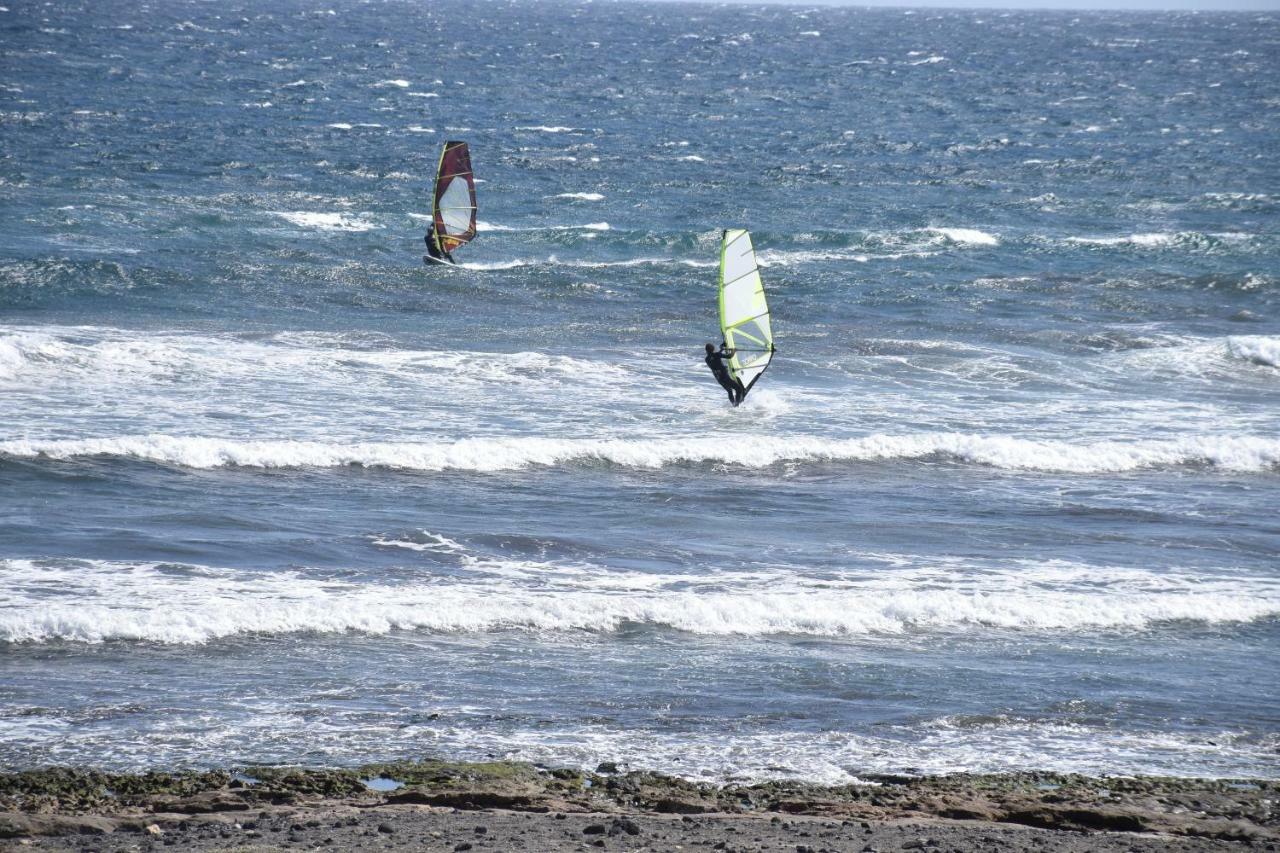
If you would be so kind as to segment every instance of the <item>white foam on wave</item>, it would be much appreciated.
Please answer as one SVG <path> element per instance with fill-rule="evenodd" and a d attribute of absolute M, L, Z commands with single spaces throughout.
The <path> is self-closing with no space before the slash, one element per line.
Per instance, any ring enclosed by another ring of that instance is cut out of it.
<path fill-rule="evenodd" d="M 907 257 L 926 257 L 937 253 L 922 251 L 879 253 L 872 255 L 862 251 L 847 249 L 832 249 L 791 251 L 772 249 L 757 250 L 757 259 L 761 267 L 802 265 L 806 263 L 839 262 L 868 263 L 873 259 L 880 260 L 892 260 Z"/>
<path fill-rule="evenodd" d="M 11 380 L 24 370 L 34 354 L 44 345 L 47 337 L 33 340 L 34 336 L 30 335 L 7 335 L 0 339 L 0 380 Z"/>
<path fill-rule="evenodd" d="M 1242 202 L 1270 204 L 1276 199 L 1266 193 L 1226 192 L 1210 192 L 1203 194 L 1199 197 L 1210 202 L 1232 204 Z"/>
<path fill-rule="evenodd" d="M 1129 245 L 1148 247 L 1183 246 L 1195 248 L 1211 247 L 1218 243 L 1235 244 L 1244 244 L 1254 239 L 1255 235 L 1247 232 L 1214 232 L 1210 233 L 1192 232 L 1158 232 L 1109 237 L 1068 237 L 1067 242 L 1108 246 Z"/>
<path fill-rule="evenodd" d="M 527 131 L 551 133 L 568 133 L 578 131 L 574 128 L 565 126 L 517 126 L 515 129 L 519 131 Z"/>
<path fill-rule="evenodd" d="M 571 200 L 592 201 L 601 201 L 606 197 L 602 194 L 593 192 L 570 192 L 557 194 L 551 197 Z"/>
<path fill-rule="evenodd" d="M 337 123 L 331 123 L 326 126 L 332 129 L 345 130 L 350 130 L 354 127 L 351 123 L 339 122 Z"/>
<path fill-rule="evenodd" d="M 1110 237 L 1068 237 L 1066 242 L 1106 246 L 1126 245 L 1127 244 L 1146 247 L 1157 247 L 1173 245 L 1178 239 L 1178 235 L 1171 233 L 1140 233 L 1131 235 Z"/>
<path fill-rule="evenodd" d="M 126 336 L 90 341 L 77 329 L 58 334 L 43 330 L 20 329 L 15 331 L 0 331 L 0 381 L 22 380 L 25 386 L 32 372 L 57 375 L 93 374 L 99 383 L 113 377 L 134 381 L 172 375 L 192 365 L 195 360 L 171 339 L 160 337 L 135 338 Z"/>
<path fill-rule="evenodd" d="M 1029 769 L 1100 776 L 1122 773 L 1207 778 L 1275 778 L 1275 738 L 1263 738 L 1261 744 L 1228 731 L 1187 733 L 1117 730 L 1112 727 L 1036 720 L 1001 719 L 982 727 L 949 726 L 935 721 L 872 728 L 871 732 L 842 730 L 804 731 L 672 731 L 594 723 L 575 723 L 571 730 L 533 728 L 495 733 L 471 727 L 450 730 L 437 744 L 455 754 L 484 761 L 496 755 L 506 759 L 592 770 L 601 762 L 628 756 L 627 770 L 651 770 L 699 782 L 762 782 L 795 778 L 822 785 L 868 784 L 856 773 L 932 774 L 1017 772 Z"/>
<path fill-rule="evenodd" d="M 542 384 L 589 374 L 589 362 L 567 356 L 531 352 L 497 353 L 473 351 L 412 349 L 389 346 L 384 339 L 372 348 L 360 339 L 337 334 L 285 332 L 266 340 L 216 337 L 188 334 L 140 334 L 133 331 L 95 327 L 0 327 L 0 382 L 14 382 L 10 389 L 80 388 L 91 396 L 74 396 L 85 407 L 92 408 L 99 392 L 109 398 L 119 396 L 118 384 L 128 385 L 130 394 L 152 406 L 154 401 L 137 396 L 152 383 L 250 382 L 255 386 L 270 386 L 278 382 L 308 382 L 313 389 L 347 384 L 366 393 L 370 382 L 427 379 L 436 387 L 459 388 L 492 382 L 503 383 L 535 377 Z"/>
<path fill-rule="evenodd" d="M 1246 249 L 1259 235 L 1246 232 L 1212 232 L 1183 231 L 1179 232 L 1156 232 L 1109 236 L 1074 236 L 1063 238 L 1066 243 L 1107 247 L 1131 247 L 1156 250 L 1172 248 L 1198 252 L 1210 252 Z"/>
<path fill-rule="evenodd" d="M 803 249 L 765 249 L 758 251 L 757 257 L 762 265 L 794 265 L 815 262 L 846 262 L 865 263 L 875 260 L 893 260 L 934 256 L 949 247 L 996 246 L 1000 244 L 999 236 L 978 229 L 955 227 L 931 227 L 901 231 L 871 232 L 862 236 L 860 247 L 834 247 Z M 794 235 L 799 239 L 807 235 Z"/>
<path fill-rule="evenodd" d="M 1231 356 L 1260 365 L 1280 368 L 1280 337 L 1270 336 L 1234 336 L 1227 339 L 1227 350 Z"/>
<path fill-rule="evenodd" d="M 938 235 L 952 242 L 963 245 L 997 246 L 1000 242 L 997 236 L 977 229 L 967 228 L 955 228 L 933 227 L 924 230 Z"/>
<path fill-rule="evenodd" d="M 455 265 L 461 268 L 476 271 L 498 271 L 519 268 L 527 266 L 539 266 L 543 264 L 538 261 L 514 260 L 506 261 L 484 262 L 460 262 Z"/>
<path fill-rule="evenodd" d="M 1260 335 L 1231 336 L 1226 338 L 1161 335 L 1145 336 L 1142 346 L 1108 355 L 1099 364 L 1103 367 L 1117 366 L 1122 374 L 1130 374 L 1135 370 L 1178 378 L 1197 377 L 1217 382 L 1235 380 L 1248 373 L 1256 377 L 1262 375 L 1248 368 L 1242 371 L 1240 362 L 1271 368 L 1280 367 L 1280 337 Z"/>
<path fill-rule="evenodd" d="M 789 413 L 793 407 L 786 397 L 771 388 L 760 388 L 752 393 L 749 401 L 745 404 L 753 414 L 768 417 L 774 417 Z"/>
<path fill-rule="evenodd" d="M 919 774 L 1045 770 L 1102 777 L 1119 773 L 1230 779 L 1277 778 L 1275 757 L 1280 741 L 1275 735 L 1199 727 L 1193 731 L 1129 730 L 1111 725 L 1074 722 L 1069 714 L 1027 719 L 1002 714 L 984 725 L 966 725 L 963 718 L 938 718 L 865 728 L 784 729 L 764 719 L 742 725 L 672 725 L 670 720 L 616 722 L 570 718 L 512 726 L 491 724 L 508 716 L 496 708 L 447 702 L 439 719 L 407 716 L 397 702 L 380 709 L 360 709 L 359 718 L 335 713 L 346 724 L 316 725 L 313 696 L 294 701 L 261 699 L 247 704 L 244 714 L 217 716 L 190 709 L 188 713 L 168 711 L 165 724 L 140 727 L 83 725 L 84 711 L 45 709 L 0 718 L 0 737 L 10 756 L 23 755 L 30 764 L 69 764 L 68 756 L 90 756 L 88 763 L 107 769 L 136 772 L 155 767 L 224 766 L 231 755 L 262 763 L 289 764 L 301 753 L 334 766 L 359 764 L 372 755 L 413 757 L 428 753 L 457 760 L 490 761 L 496 758 L 593 770 L 603 761 L 617 761 L 624 770 L 652 770 L 706 784 L 795 779 L 826 785 L 868 784 L 855 773 Z M 115 710 L 109 704 L 89 712 Z"/>
<path fill-rule="evenodd" d="M 687 155 L 676 158 L 678 161 L 691 162 L 705 162 L 705 158 L 697 155 Z"/>
<path fill-rule="evenodd" d="M 296 225 L 320 230 L 360 232 L 371 230 L 382 227 L 377 224 L 341 213 L 300 211 L 274 212 L 274 214 Z"/>
<path fill-rule="evenodd" d="M 383 80 L 373 84 L 373 88 L 385 88 L 389 87 L 394 88 L 408 88 L 410 84 L 409 80 L 399 79 L 389 79 L 387 80 Z"/>
<path fill-rule="evenodd" d="M 1009 564 L 965 572 L 953 564 L 811 577 L 786 569 L 738 573 L 654 574 L 582 564 L 566 565 L 463 555 L 462 576 L 433 574 L 429 567 L 435 557 L 414 548 L 429 565 L 415 579 L 399 583 L 363 581 L 308 570 L 261 571 L 182 564 L 69 559 L 3 559 L 0 563 L 5 592 L 0 613 L 0 641 L 25 642 L 126 640 L 192 645 L 243 634 L 346 633 L 386 634 L 398 630 L 467 633 L 517 630 L 611 632 L 634 623 L 711 636 L 805 635 L 835 637 L 985 630 L 1052 632 L 1150 629 L 1172 622 L 1239 623 L 1280 616 L 1280 582 L 1273 579 L 1174 569 L 1160 571 L 1054 562 Z M 455 557 L 457 543 L 440 536 L 440 546 Z"/>
<path fill-rule="evenodd" d="M 562 259 L 555 255 L 544 258 L 513 259 L 495 262 L 477 262 L 459 264 L 464 268 L 478 270 L 501 270 L 533 266 L 561 266 L 588 269 L 596 269 L 653 265 L 658 266 L 676 265 L 697 268 L 713 268 L 718 266 L 718 261 L 702 259 L 685 259 L 665 257 L 642 257 L 611 261 L 596 261 L 584 259 Z"/>
<path fill-rule="evenodd" d="M 67 460 L 84 457 L 117 457 L 199 469 L 226 467 L 283 468 L 354 466 L 428 472 L 455 471 L 493 472 L 568 465 L 601 464 L 647 469 L 684 464 L 721 464 L 757 469 L 784 462 L 868 462 L 940 459 L 1005 469 L 1097 474 L 1193 465 L 1240 472 L 1269 472 L 1280 466 L 1280 438 L 1234 435 L 1199 435 L 1182 438 L 1078 443 L 987 435 L 936 432 L 898 435 L 881 434 L 845 439 L 797 435 L 747 435 L 620 439 L 520 437 L 492 437 L 430 442 L 360 442 L 342 443 L 284 440 L 247 440 L 155 434 L 97 438 L 45 440 L 19 439 L 0 441 L 0 456 Z"/>
<path fill-rule="evenodd" d="M 445 536 L 424 530 L 415 539 L 389 539 L 382 537 L 375 537 L 370 541 L 381 547 L 406 549 L 415 551 L 462 554 L 465 550 L 463 545 Z"/>
<path fill-rule="evenodd" d="M 584 230 L 589 231 L 607 231 L 613 227 L 607 222 L 576 224 L 546 225 L 532 226 L 510 226 L 481 220 L 477 220 L 476 227 L 478 232 L 494 231 L 515 232 L 560 231 Z"/>
<path fill-rule="evenodd" d="M 907 64 L 912 66 L 927 65 L 935 64 L 947 61 L 946 56 L 937 55 L 934 55 L 921 59 L 908 62 Z"/>

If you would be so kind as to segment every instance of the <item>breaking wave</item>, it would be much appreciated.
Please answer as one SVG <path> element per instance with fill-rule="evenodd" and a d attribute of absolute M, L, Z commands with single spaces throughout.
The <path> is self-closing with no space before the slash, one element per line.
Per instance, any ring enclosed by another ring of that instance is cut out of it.
<path fill-rule="evenodd" d="M 1094 346 L 1110 347 L 1114 354 L 1094 363 L 1104 371 L 1114 371 L 1117 377 L 1135 377 L 1142 374 L 1163 375 L 1176 378 L 1199 377 L 1225 381 L 1236 381 L 1253 372 L 1250 368 L 1242 368 L 1241 362 L 1267 367 L 1280 367 L 1280 337 L 1255 335 L 1218 338 L 1184 336 L 1151 333 L 1134 335 L 1118 334 L 1095 335 L 1088 342 Z"/>
<path fill-rule="evenodd" d="M 1236 336 L 1228 338 L 1227 345 L 1228 351 L 1231 356 L 1260 365 L 1280 368 L 1280 337 L 1252 336 Z"/>
<path fill-rule="evenodd" d="M 981 246 L 994 246 L 999 245 L 999 237 L 980 230 L 967 228 L 928 228 L 927 231 L 937 234 L 954 243 L 962 245 Z"/>
<path fill-rule="evenodd" d="M 145 435 L 82 439 L 0 441 L 0 458 L 65 460 L 88 457 L 124 458 L 198 469 L 240 467 L 265 469 L 351 466 L 428 472 L 451 471 L 495 472 L 554 466 L 602 464 L 649 469 L 678 465 L 717 464 L 759 469 L 779 463 L 932 460 L 983 465 L 1001 469 L 1096 474 L 1195 466 L 1235 472 L 1269 472 L 1280 468 L 1280 439 L 1249 436 L 1211 436 L 1084 443 L 937 432 L 902 435 L 881 434 L 845 439 L 799 436 L 750 436 L 740 435 L 623 439 L 515 437 L 491 437 L 429 442 L 363 442 L 343 443 L 285 440 L 241 440 L 199 436 Z"/>
<path fill-rule="evenodd" d="M 25 643 L 124 640 L 194 645 L 236 635 L 357 632 L 376 635 L 401 630 L 465 633 L 518 630 L 612 632 L 633 624 L 714 636 L 804 635 L 838 637 L 984 629 L 1030 631 L 1145 630 L 1171 622 L 1238 623 L 1280 616 L 1280 583 L 1266 579 L 1048 562 L 998 566 L 969 574 L 950 565 L 808 577 L 783 569 L 722 574 L 657 574 L 597 567 L 463 556 L 467 575 L 444 577 L 425 573 L 406 583 L 361 582 L 299 570 L 271 572 L 168 563 L 91 560 L 0 560 L 12 606 L 0 612 L 0 640 Z"/>

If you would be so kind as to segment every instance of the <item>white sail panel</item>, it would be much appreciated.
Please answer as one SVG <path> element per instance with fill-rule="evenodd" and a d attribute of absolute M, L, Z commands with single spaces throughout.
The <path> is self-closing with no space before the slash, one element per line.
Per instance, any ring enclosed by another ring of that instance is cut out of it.
<path fill-rule="evenodd" d="M 773 355 L 773 338 L 769 311 L 750 235 L 745 229 L 725 230 L 722 239 L 720 275 L 720 320 L 725 343 L 736 351 L 730 362 L 731 373 L 748 389 L 769 365 Z"/>
<path fill-rule="evenodd" d="M 465 234 L 470 230 L 472 217 L 475 209 L 472 205 L 470 188 L 465 180 L 456 177 L 450 179 L 448 184 L 440 195 L 439 207 L 440 215 L 445 227 L 445 233 L 456 236 Z"/>

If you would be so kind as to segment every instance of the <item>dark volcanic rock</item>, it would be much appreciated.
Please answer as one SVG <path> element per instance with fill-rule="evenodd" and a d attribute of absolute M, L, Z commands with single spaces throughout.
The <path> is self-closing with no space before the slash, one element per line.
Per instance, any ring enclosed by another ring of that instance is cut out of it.
<path fill-rule="evenodd" d="M 249 810 L 262 832 L 283 832 L 322 845 L 330 832 L 336 849 L 362 846 L 356 839 L 380 834 L 373 827 L 394 826 L 395 838 L 383 831 L 383 843 L 394 847 L 425 836 L 388 816 L 500 809 L 549 813 L 544 825 L 560 827 L 559 841 L 541 843 L 548 850 L 565 841 L 565 815 L 591 813 L 595 837 L 645 836 L 651 849 L 668 849 L 682 837 L 696 835 L 710 846 L 730 832 L 729 816 L 760 816 L 766 832 L 795 833 L 789 845 L 760 848 L 792 849 L 797 838 L 822 838 L 807 845 L 816 849 L 902 849 L 901 844 L 923 839 L 922 849 L 970 849 L 944 834 L 924 836 L 923 827 L 886 843 L 879 828 L 890 822 L 955 819 L 1005 827 L 1000 833 L 1033 832 L 1032 828 L 1079 833 L 1160 833 L 1162 837 L 1197 838 L 1209 843 L 1237 842 L 1262 847 L 1280 842 L 1280 783 L 1154 778 L 1096 778 L 1066 774 L 1032 773 L 930 777 L 880 776 L 877 785 L 858 784 L 830 787 L 784 782 L 719 787 L 643 772 L 602 775 L 567 769 L 547 770 L 516 763 L 465 764 L 427 761 L 373 765 L 353 770 L 250 768 L 255 785 L 237 784 L 229 772 L 120 774 L 61 768 L 0 775 L 0 838 L 47 838 L 117 832 L 140 833 L 154 822 L 164 835 L 138 841 L 186 848 L 193 837 L 243 841 Z M 488 819 L 459 828 L 494 849 L 542 849 L 536 844 L 505 846 L 495 839 Z M 371 792 L 361 780 L 372 777 L 395 779 L 404 786 L 392 792 Z M 355 814 L 368 815 L 378 814 L 361 828 Z M 688 815 L 716 814 L 696 822 Z"/>
<path fill-rule="evenodd" d="M 640 827 L 633 819 L 625 818 L 615 818 L 610 828 L 609 835 L 625 834 L 632 835 L 639 835 L 641 831 Z"/>
<path fill-rule="evenodd" d="M 1010 812 L 998 818 L 1004 821 L 1052 829 L 1082 829 L 1133 832 L 1147 831 L 1151 827 L 1139 816 L 1132 813 L 1110 809 L 1095 809 L 1063 808 L 1052 806 L 1043 806 L 1035 809 Z"/>

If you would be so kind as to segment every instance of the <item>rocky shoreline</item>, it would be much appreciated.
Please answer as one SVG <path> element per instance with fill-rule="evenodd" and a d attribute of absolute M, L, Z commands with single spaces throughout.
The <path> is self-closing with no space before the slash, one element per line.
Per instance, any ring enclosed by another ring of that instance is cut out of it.
<path fill-rule="evenodd" d="M 1155 777 L 1094 777 L 1048 773 L 924 777 L 870 776 L 860 784 L 828 787 L 792 782 L 715 786 L 644 772 L 620 772 L 608 763 L 591 772 L 504 762 L 474 764 L 427 761 L 337 769 L 257 767 L 231 771 L 123 774 L 60 767 L 0 775 L 0 848 L 66 850 L 184 849 L 257 851 L 313 848 L 403 850 L 631 850 L 842 851 L 950 850 L 1123 851 L 1251 849 L 1280 850 L 1279 782 L 1260 780 L 1208 780 Z"/>

